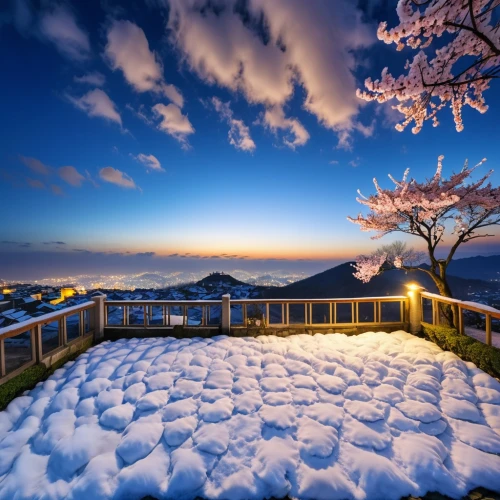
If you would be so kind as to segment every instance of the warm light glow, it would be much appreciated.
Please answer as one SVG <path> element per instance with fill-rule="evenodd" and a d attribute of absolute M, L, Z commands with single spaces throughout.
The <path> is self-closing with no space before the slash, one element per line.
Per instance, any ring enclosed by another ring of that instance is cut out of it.
<path fill-rule="evenodd" d="M 416 283 L 409 283 L 404 285 L 411 291 L 414 291 L 423 288 L 423 287 Z"/>
<path fill-rule="evenodd" d="M 60 298 L 56 299 L 50 301 L 51 304 L 56 305 L 62 302 L 67 298 L 74 296 L 76 294 L 76 290 L 73 288 L 63 287 L 65 288 L 61 288 L 60 293 Z"/>

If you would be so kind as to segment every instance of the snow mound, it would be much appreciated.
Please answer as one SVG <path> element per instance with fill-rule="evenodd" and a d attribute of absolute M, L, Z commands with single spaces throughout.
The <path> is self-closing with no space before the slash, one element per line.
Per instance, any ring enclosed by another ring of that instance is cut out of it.
<path fill-rule="evenodd" d="M 50 378 L 15 400 L 0 415 L 0 498 L 69 500 L 140 498 L 150 496 L 157 498 L 257 500 L 287 496 L 302 499 L 354 499 L 417 497 L 435 491 L 457 499 L 479 486 L 500 491 L 500 383 L 474 366 L 424 340 L 403 332 L 370 333 L 350 337 L 340 334 L 297 335 L 288 337 L 231 338 L 224 336 L 202 339 L 149 338 L 104 342 L 57 370 Z"/>

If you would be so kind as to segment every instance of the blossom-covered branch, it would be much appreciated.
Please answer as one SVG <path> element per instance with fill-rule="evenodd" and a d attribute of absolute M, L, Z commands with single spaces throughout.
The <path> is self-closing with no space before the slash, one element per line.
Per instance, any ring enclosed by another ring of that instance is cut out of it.
<path fill-rule="evenodd" d="M 374 276 L 379 274 L 384 270 L 393 269 L 416 270 L 416 269 L 428 272 L 428 269 L 415 267 L 426 259 L 424 252 L 417 251 L 412 248 L 408 248 L 404 242 L 397 241 L 391 244 L 383 246 L 368 256 L 364 255 L 358 256 L 353 266 L 356 270 L 354 276 L 367 284 Z"/>
<path fill-rule="evenodd" d="M 381 23 L 378 30 L 378 38 L 388 44 L 396 42 L 398 51 L 406 46 L 419 51 L 405 66 L 406 73 L 396 78 L 385 67 L 380 78 L 374 81 L 369 77 L 365 82 L 366 91 L 358 90 L 357 96 L 368 101 L 377 100 L 380 104 L 395 98 L 400 102 L 394 108 L 404 115 L 404 120 L 395 127 L 401 132 L 413 121 L 412 133 L 419 133 L 425 120 L 432 120 L 434 127 L 439 124 L 437 113 L 449 105 L 453 114 L 457 131 L 463 130 L 462 109 L 465 104 L 482 113 L 488 110 L 483 94 L 489 88 L 492 81 L 500 77 L 500 23 L 498 19 L 500 0 L 429 0 L 425 1 L 399 0 L 397 7 L 399 25 L 391 29 L 387 29 L 387 23 Z"/>

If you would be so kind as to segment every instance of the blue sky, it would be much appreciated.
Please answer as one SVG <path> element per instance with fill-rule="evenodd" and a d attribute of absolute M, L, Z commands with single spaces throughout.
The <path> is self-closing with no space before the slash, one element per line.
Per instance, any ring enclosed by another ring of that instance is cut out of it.
<path fill-rule="evenodd" d="M 4 69 L 0 83 L 1 110 L 0 189 L 3 211 L 0 250 L 0 278 L 30 278 L 34 261 L 43 268 L 42 276 L 107 270 L 129 270 L 221 268 L 273 269 L 286 268 L 315 272 L 374 248 L 378 245 L 345 218 L 359 212 L 355 191 L 373 192 L 372 177 L 389 186 L 388 172 L 399 178 L 407 167 L 418 180 L 433 175 L 438 155 L 443 154 L 445 175 L 460 168 L 467 157 L 474 163 L 487 156 L 486 167 L 500 171 L 500 154 L 494 138 L 499 136 L 500 94 L 495 86 L 484 94 L 490 108 L 485 115 L 464 109 L 465 131 L 456 133 L 450 111 L 443 111 L 437 130 L 427 123 L 420 134 L 394 131 L 395 113 L 387 106 L 359 101 L 353 94 L 367 76 L 377 77 L 386 64 L 397 75 L 412 51 L 400 53 L 375 38 L 378 21 L 394 22 L 394 12 L 380 7 L 379 2 L 271 2 L 249 1 L 249 13 L 262 12 L 271 30 L 281 29 L 298 76 L 293 77 L 281 53 L 263 44 L 262 26 L 242 23 L 242 13 L 218 16 L 188 10 L 189 1 L 111 2 L 32 2 L 21 0 L 4 5 L 0 11 L 0 57 Z M 499 236 L 463 247 L 461 255 L 500 253 Z M 233 72 L 242 53 L 246 63 L 236 83 Z M 491 180 L 498 185 L 500 174 L 495 172 Z"/>

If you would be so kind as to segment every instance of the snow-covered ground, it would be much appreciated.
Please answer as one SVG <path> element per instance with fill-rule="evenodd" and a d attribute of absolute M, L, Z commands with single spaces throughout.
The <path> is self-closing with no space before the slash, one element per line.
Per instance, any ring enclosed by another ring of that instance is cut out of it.
<path fill-rule="evenodd" d="M 340 334 L 307 336 L 243 338 L 122 340 L 98 345 L 65 366 L 31 392 L 14 400 L 0 416 L 0 499 L 88 499 L 153 497 L 179 499 L 201 497 L 237 500 L 289 495 L 307 499 L 396 499 L 411 494 L 417 497 L 433 490 L 457 498 L 479 485 L 500 491 L 500 383 L 477 368 L 432 344 L 404 333 L 368 333 L 350 338 Z"/>

